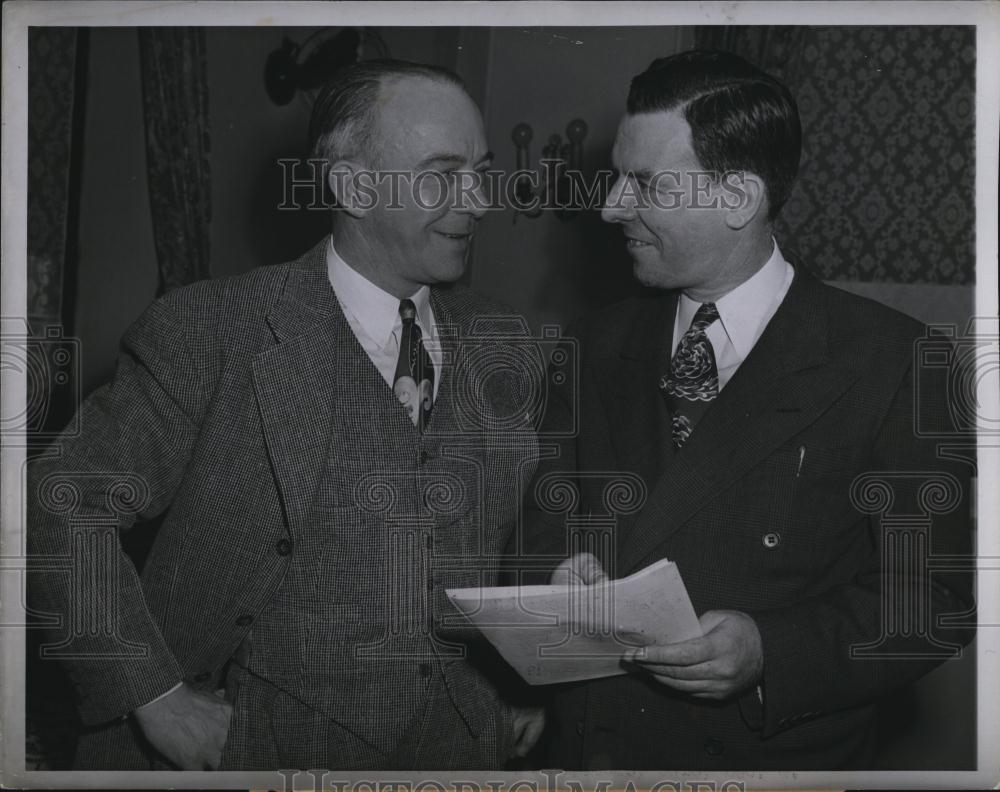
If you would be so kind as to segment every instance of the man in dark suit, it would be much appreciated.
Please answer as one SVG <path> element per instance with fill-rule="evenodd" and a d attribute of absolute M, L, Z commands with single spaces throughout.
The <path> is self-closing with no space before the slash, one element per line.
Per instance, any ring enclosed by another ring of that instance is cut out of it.
<path fill-rule="evenodd" d="M 878 304 L 824 285 L 783 258 L 771 229 L 797 175 L 801 133 L 795 102 L 783 84 L 728 53 L 690 52 L 658 60 L 634 79 L 612 152 L 617 175 L 602 217 L 622 226 L 637 280 L 657 291 L 602 310 L 579 325 L 580 377 L 554 393 L 546 412 L 546 433 L 572 435 L 539 471 L 539 490 L 563 474 L 578 486 L 579 502 L 568 540 L 565 517 L 541 496 L 529 505 L 526 540 L 536 554 L 562 557 L 552 581 L 588 585 L 630 574 L 666 556 L 679 567 L 704 633 L 699 639 L 622 647 L 627 674 L 555 689 L 552 765 L 571 768 L 816 769 L 871 767 L 876 699 L 916 679 L 971 640 L 969 629 L 942 627 L 938 617 L 972 608 L 968 578 L 927 571 L 926 554 L 967 555 L 970 551 L 969 470 L 943 458 L 915 427 L 944 426 L 948 412 L 943 388 L 927 387 L 915 394 L 914 345 L 925 333 L 920 323 Z M 610 509 L 606 488 L 617 472 L 642 508 Z"/>
<path fill-rule="evenodd" d="M 451 284 L 463 274 L 468 245 L 485 203 L 470 178 L 490 164 L 481 115 L 452 72 L 386 60 L 346 68 L 319 97 L 310 122 L 315 154 L 329 166 L 329 185 L 338 204 L 332 234 L 296 262 L 178 289 L 155 302 L 124 336 L 115 378 L 81 406 L 79 437 L 64 436 L 30 471 L 28 536 L 33 557 L 74 558 L 74 575 L 41 573 L 31 589 L 36 609 L 59 616 L 65 629 L 53 654 L 66 656 L 86 730 L 80 741 L 76 766 L 91 769 L 496 768 L 531 746 L 542 728 L 541 711 L 515 708 L 500 694 L 489 653 L 459 630 L 447 632 L 446 587 L 488 584 L 537 451 L 532 417 L 523 414 L 523 389 L 534 387 L 530 372 L 495 371 L 489 363 L 530 342 L 525 326 L 494 304 Z M 117 542 L 117 532 L 159 515 L 166 515 L 140 576 Z"/>

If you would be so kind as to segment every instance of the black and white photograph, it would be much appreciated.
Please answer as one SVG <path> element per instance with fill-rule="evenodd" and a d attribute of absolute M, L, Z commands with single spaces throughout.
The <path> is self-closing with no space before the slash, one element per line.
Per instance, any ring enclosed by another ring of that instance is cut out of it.
<path fill-rule="evenodd" d="M 11 2 L 3 6 L 2 403 L 2 785 L 31 789 L 254 789 L 356 792 L 572 792 L 856 788 L 988 788 L 1000 783 L 1000 498 L 1000 332 L 997 252 L 1000 7 L 990 2 L 627 2 Z"/>

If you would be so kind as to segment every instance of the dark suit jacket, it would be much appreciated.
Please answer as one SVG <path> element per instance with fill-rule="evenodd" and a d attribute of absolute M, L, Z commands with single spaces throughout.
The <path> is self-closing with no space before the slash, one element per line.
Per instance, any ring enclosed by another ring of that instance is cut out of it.
<path fill-rule="evenodd" d="M 358 507 L 359 499 L 386 497 L 386 487 L 356 492 L 368 473 L 386 472 L 410 481 L 439 473 L 455 486 L 427 494 L 444 500 L 434 530 L 452 552 L 472 560 L 433 573 L 435 609 L 445 608 L 444 587 L 479 585 L 484 559 L 499 553 L 517 509 L 522 480 L 533 472 L 534 426 L 530 421 L 514 426 L 527 372 L 489 371 L 468 363 L 464 350 L 518 344 L 508 322 L 495 327 L 505 309 L 458 287 L 432 290 L 432 304 L 441 329 L 446 364 L 429 430 L 421 437 L 354 337 L 326 277 L 325 240 L 295 263 L 258 269 L 240 277 L 197 283 L 158 299 L 125 334 L 114 381 L 91 395 L 80 408 L 80 436 L 63 436 L 53 449 L 61 455 L 36 461 L 29 471 L 29 551 L 34 557 L 73 558 L 80 575 L 40 574 L 30 591 L 36 608 L 63 619 L 59 637 L 73 637 L 65 652 L 84 723 L 96 728 L 82 739 L 78 764 L 94 767 L 148 767 L 124 715 L 183 680 L 205 691 L 223 686 L 222 667 L 280 587 L 294 557 L 304 564 L 325 564 L 326 591 L 335 586 L 337 600 L 327 622 L 327 644 L 310 649 L 310 662 L 339 651 L 350 664 L 352 634 L 389 618 L 376 589 L 396 559 L 377 557 L 378 521 Z M 381 680 L 351 680 L 345 716 L 373 741 L 394 739 L 379 708 L 416 706 L 406 681 L 417 674 L 415 660 L 405 672 L 385 667 Z M 456 704 L 472 724 L 495 714 L 496 694 L 458 657 L 443 663 Z M 117 543 L 113 532 L 166 512 L 140 577 Z M 313 559 L 305 542 L 321 486 L 326 510 L 337 544 Z M 110 538 L 100 546 L 74 540 L 73 521 L 109 526 Z M 72 620 L 81 607 L 100 615 L 74 636 Z M 309 668 L 300 651 L 288 652 L 289 670 Z"/>
<path fill-rule="evenodd" d="M 921 553 L 967 554 L 970 547 L 968 466 L 936 458 L 935 442 L 915 433 L 918 409 L 922 431 L 947 423 L 946 395 L 940 381 L 928 382 L 915 394 L 914 344 L 925 333 L 920 323 L 878 304 L 823 285 L 799 270 L 784 301 L 753 350 L 698 424 L 685 448 L 673 453 L 669 414 L 656 382 L 668 368 L 676 295 L 670 293 L 618 303 L 582 323 L 577 333 L 580 361 L 578 390 L 571 376 L 549 401 L 544 431 L 557 435 L 578 423 L 578 435 L 560 443 L 560 456 L 540 467 L 538 481 L 558 470 L 604 473 L 580 478 L 580 513 L 607 514 L 606 479 L 616 471 L 636 475 L 646 501 L 634 514 L 621 513 L 604 561 L 612 577 L 625 576 L 665 556 L 678 564 L 697 613 L 726 608 L 751 613 L 761 631 L 764 653 L 763 708 L 753 692 L 727 703 L 708 703 L 678 694 L 635 674 L 556 689 L 552 766 L 576 768 L 802 769 L 865 766 L 870 760 L 873 704 L 878 697 L 919 677 L 970 637 L 969 630 L 937 628 L 937 615 L 971 609 L 969 576 L 926 573 Z M 852 481 L 869 471 L 881 472 L 895 496 L 889 514 L 913 514 L 908 526 L 929 525 L 930 547 L 909 530 L 916 569 L 907 569 L 899 553 L 907 553 L 881 526 L 880 485 L 859 480 L 852 500 Z M 567 553 L 563 516 L 534 504 L 528 514 L 527 543 L 542 555 Z M 902 591 L 916 592 L 922 612 L 896 612 Z M 935 506 L 928 496 L 936 486 L 943 499 Z M 856 657 L 851 648 L 870 645 Z"/>

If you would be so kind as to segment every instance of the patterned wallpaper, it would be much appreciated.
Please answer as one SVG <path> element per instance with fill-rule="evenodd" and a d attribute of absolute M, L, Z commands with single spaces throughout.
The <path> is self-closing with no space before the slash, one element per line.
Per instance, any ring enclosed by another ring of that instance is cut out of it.
<path fill-rule="evenodd" d="M 704 27 L 696 31 L 697 46 L 734 50 L 786 82 L 797 98 L 803 123 L 803 154 L 799 181 L 777 225 L 776 234 L 785 253 L 823 279 L 961 285 L 975 282 L 975 31 L 971 26 L 791 27 Z"/>

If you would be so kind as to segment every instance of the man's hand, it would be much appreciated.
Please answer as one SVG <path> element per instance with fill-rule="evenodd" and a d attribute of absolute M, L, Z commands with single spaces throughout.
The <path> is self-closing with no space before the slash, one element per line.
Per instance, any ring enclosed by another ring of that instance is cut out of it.
<path fill-rule="evenodd" d="M 535 745 L 543 732 L 545 724 L 545 709 L 540 707 L 512 707 L 513 713 L 514 748 L 513 755 L 517 757 L 525 757 Z"/>
<path fill-rule="evenodd" d="M 704 633 L 702 637 L 665 645 L 653 645 L 627 650 L 622 659 L 649 673 L 658 682 L 695 697 L 722 700 L 741 693 L 758 683 L 763 671 L 763 654 L 760 633 L 753 619 L 747 614 L 737 611 L 707 611 L 699 620 Z"/>
<path fill-rule="evenodd" d="M 579 553 L 560 563 L 553 572 L 550 581 L 551 585 L 592 585 L 606 581 L 608 577 L 597 557 L 589 553 Z"/>
<path fill-rule="evenodd" d="M 182 770 L 205 770 L 218 768 L 228 731 L 232 705 L 218 696 L 199 692 L 185 684 L 158 700 L 137 708 L 133 713 L 143 733 L 150 744 L 168 760 Z"/>

